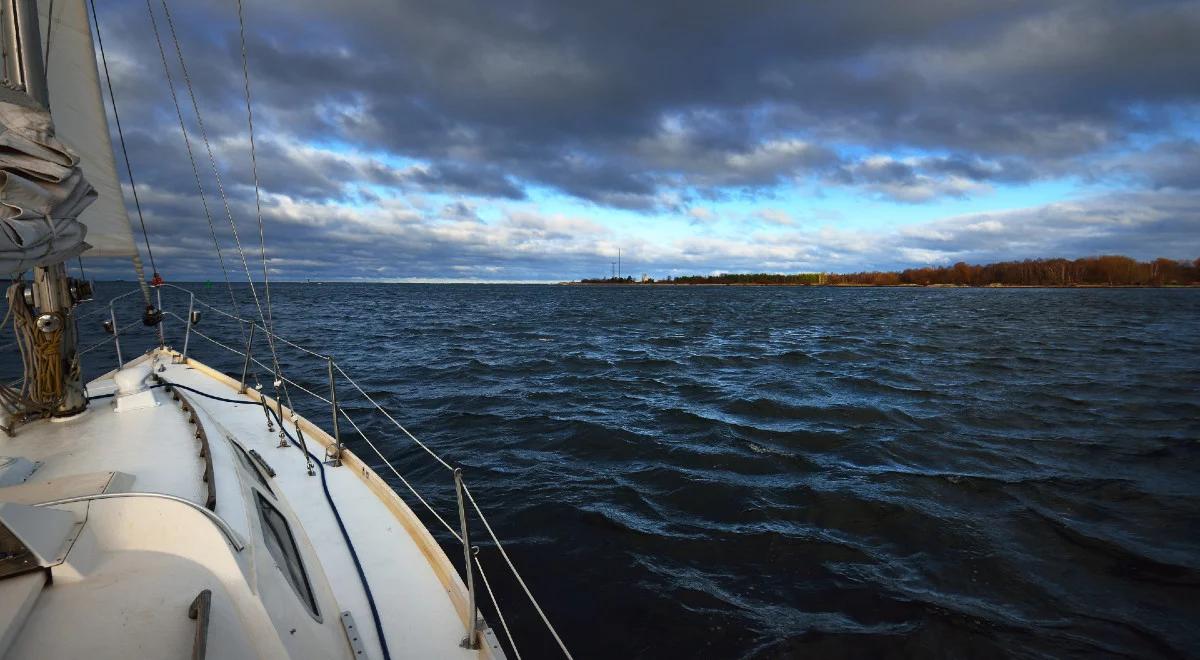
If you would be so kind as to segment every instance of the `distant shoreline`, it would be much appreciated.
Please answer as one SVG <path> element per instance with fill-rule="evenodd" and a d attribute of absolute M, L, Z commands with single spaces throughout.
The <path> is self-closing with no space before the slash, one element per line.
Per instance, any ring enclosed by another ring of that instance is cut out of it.
<path fill-rule="evenodd" d="M 662 281 L 643 275 L 639 281 L 631 277 L 583 278 L 574 283 L 597 285 L 648 284 L 683 285 L 760 286 L 895 286 L 998 288 L 1126 288 L 1131 287 L 1200 286 L 1200 259 L 1189 261 L 1162 257 L 1142 263 L 1128 256 L 1110 254 L 1073 259 L 1057 258 L 1033 259 L 972 265 L 961 261 L 952 265 L 916 267 L 895 271 L 868 271 L 844 273 L 816 272 L 781 273 L 765 272 L 717 273 L 706 275 L 669 276 Z"/>
<path fill-rule="evenodd" d="M 801 287 L 824 288 L 932 288 L 955 289 L 969 288 L 976 289 L 996 288 L 1039 289 L 1160 289 L 1168 288 L 1191 289 L 1200 288 L 1200 283 L 1151 285 L 1147 284 L 1080 284 L 1060 285 L 1054 284 L 1032 285 L 1004 284 L 976 285 L 922 284 L 863 284 L 741 283 L 614 282 L 545 281 L 541 282 L 479 281 L 401 282 L 358 280 L 329 280 L 318 283 L 295 280 L 272 280 L 272 284 L 301 285 L 340 285 L 344 284 L 359 285 L 469 285 L 492 286 L 502 285 L 521 286 L 579 286 L 602 287 Z M 125 284 L 136 287 L 136 280 L 108 280 L 98 279 L 94 281 L 106 284 Z M 179 280 L 174 283 L 200 286 L 217 284 L 211 281 L 199 281 Z M 247 288 L 245 281 L 231 283 L 236 288 Z"/>
<path fill-rule="evenodd" d="M 997 289 L 1001 288 L 1036 289 L 1129 289 L 1200 288 L 1200 283 L 1151 285 L 1147 284 L 1079 284 L 1057 285 L 1050 284 L 1034 285 L 1007 284 L 968 285 L 946 284 L 866 284 L 848 283 L 826 284 L 788 283 L 687 283 L 665 282 L 590 282 L 568 281 L 558 285 L 596 287 L 798 287 L 821 288 L 927 288 L 950 289 Z"/>

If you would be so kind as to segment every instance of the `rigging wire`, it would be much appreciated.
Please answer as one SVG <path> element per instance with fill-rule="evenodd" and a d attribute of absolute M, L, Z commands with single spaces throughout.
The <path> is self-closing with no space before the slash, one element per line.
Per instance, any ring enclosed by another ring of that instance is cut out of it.
<path fill-rule="evenodd" d="M 254 304 L 264 327 L 269 327 L 257 291 L 231 210 L 216 161 L 186 64 L 182 49 L 171 13 L 166 0 L 161 0 L 161 5 L 167 22 L 196 119 L 207 153 L 212 171 L 224 209 L 247 279 Z M 281 391 L 288 407 L 292 407 L 290 392 L 281 377 L 281 370 L 272 334 L 267 332 L 267 339 L 276 376 L 273 383 L 277 393 Z M 300 447 L 306 457 L 309 456 L 303 434 L 297 427 L 297 435 L 300 442 Z M 312 463 L 308 462 L 307 469 L 310 476 L 315 474 Z"/>
<path fill-rule="evenodd" d="M 157 285 L 161 280 L 153 254 L 135 181 L 127 148 L 108 65 L 97 13 L 94 0 L 89 0 L 97 45 L 99 50 L 109 96 L 110 103 L 127 172 L 137 213 L 153 275 L 153 282 Z M 151 304 L 149 292 L 145 282 L 144 275 L 139 269 L 135 268 L 139 276 L 139 283 L 142 288 L 143 296 L 147 305 Z M 47 44 L 47 56 L 49 52 Z"/>
<path fill-rule="evenodd" d="M 265 233 L 262 215 L 261 190 L 257 169 L 257 156 L 248 65 L 248 57 L 246 43 L 244 9 L 242 0 L 237 0 L 237 11 L 243 80 L 244 95 L 247 115 L 251 163 L 255 197 L 256 220 L 259 233 L 262 270 L 266 311 L 265 318 L 259 306 L 259 313 L 272 352 L 273 382 L 275 389 L 276 399 L 280 400 L 280 387 L 290 409 L 292 403 L 287 383 L 296 384 L 283 377 L 274 345 L 273 306 L 272 306 L 265 240 Z M 297 426 L 297 432 L 303 448 L 304 439 Z M 247 278 L 253 283 L 247 267 Z M 231 227 L 234 221 L 230 216 Z M 241 254 L 240 240 L 238 247 Z M 255 295 L 256 305 L 258 301 Z"/>
<path fill-rule="evenodd" d="M 248 121 L 248 132 L 250 147 L 250 154 L 255 195 L 256 213 L 256 218 L 259 231 L 261 260 L 263 273 L 264 295 L 267 313 L 266 320 L 266 330 L 272 333 L 273 313 L 271 299 L 265 240 L 264 225 L 262 217 L 262 211 L 260 185 L 257 169 L 256 146 L 248 69 L 248 59 L 245 35 L 245 25 L 243 5 L 242 0 L 237 0 L 237 7 L 245 101 Z"/>
<path fill-rule="evenodd" d="M 179 121 L 186 149 L 194 176 L 204 212 L 228 291 L 232 308 L 236 312 L 240 312 L 219 243 L 197 165 L 195 159 L 190 140 L 165 53 L 157 23 L 150 0 L 146 0 L 147 9 L 160 55 L 171 96 Z M 238 324 L 244 340 L 246 333 L 244 325 Z"/>
<path fill-rule="evenodd" d="M 51 42 L 54 31 L 54 0 L 50 0 L 48 4 L 46 35 L 46 40 L 43 61 L 44 70 L 48 71 L 49 67 L 51 50 Z"/>

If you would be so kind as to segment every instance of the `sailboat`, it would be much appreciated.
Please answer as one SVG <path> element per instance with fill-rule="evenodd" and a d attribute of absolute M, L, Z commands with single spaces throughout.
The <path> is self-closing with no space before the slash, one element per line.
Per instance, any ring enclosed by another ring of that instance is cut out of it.
<path fill-rule="evenodd" d="M 565 656 L 571 655 L 519 574 L 458 470 L 406 430 L 330 357 L 305 349 L 328 367 L 330 423 L 325 429 L 292 409 L 288 386 L 300 387 L 279 368 L 269 300 L 264 314 L 254 279 L 246 272 L 260 315 L 247 319 L 180 288 L 190 305 L 184 314 L 161 306 L 165 283 L 156 271 L 146 283 L 121 187 L 104 105 L 92 26 L 84 0 L 6 0 L 0 8 L 4 79 L 0 92 L 0 265 L 12 277 L 7 304 L 23 372 L 20 382 L 0 390 L 0 658 L 501 658 L 520 655 L 472 541 L 471 518 L 481 523 L 488 550 L 503 559 Z M 374 468 L 386 469 L 412 492 L 412 502 L 430 505 L 380 451 L 374 467 L 344 445 L 340 424 L 351 423 L 359 440 L 379 451 L 337 399 L 338 382 L 352 386 L 445 471 L 457 494 L 457 526 L 429 508 L 463 551 L 453 562 L 421 520 Z M 68 276 L 67 261 L 80 257 L 130 257 L 141 285 L 126 296 L 141 297 L 146 311 L 132 322 L 156 329 L 159 342 L 144 354 L 121 355 L 121 322 L 112 301 L 104 312 L 117 360 L 109 372 L 84 383 L 77 324 L 92 293 L 88 281 Z M 234 320 L 248 339 L 235 352 L 245 360 L 240 378 L 205 365 L 189 354 L 203 309 Z M 503 643 L 478 608 L 481 581 L 505 633 Z M 161 328 L 168 318 L 184 326 L 182 347 L 170 346 Z M 247 383 L 247 371 L 263 366 L 274 388 L 270 393 Z"/>

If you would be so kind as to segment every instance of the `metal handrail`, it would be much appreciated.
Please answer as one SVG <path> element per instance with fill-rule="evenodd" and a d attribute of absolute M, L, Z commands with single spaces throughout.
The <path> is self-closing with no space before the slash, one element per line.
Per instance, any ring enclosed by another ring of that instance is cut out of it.
<path fill-rule="evenodd" d="M 182 497 L 163 493 L 151 492 L 112 492 L 70 497 L 36 503 L 34 506 L 56 506 L 78 502 L 125 498 L 156 498 L 183 504 L 201 513 L 216 525 L 237 552 L 241 552 L 245 546 L 236 531 L 220 516 L 201 505 Z"/>
<path fill-rule="evenodd" d="M 464 545 L 464 574 L 468 589 L 470 613 L 466 621 L 467 633 L 463 645 L 477 649 L 478 630 L 473 568 L 477 568 L 499 617 L 508 642 L 518 660 L 521 656 L 477 554 L 479 548 L 471 546 L 467 520 L 467 503 L 474 510 L 505 563 L 530 601 L 535 611 L 553 637 L 565 657 L 573 658 L 565 644 L 516 568 L 466 484 L 462 481 L 461 470 L 452 466 L 399 422 L 358 384 L 332 357 L 295 344 L 254 320 L 240 317 L 207 303 L 190 290 L 176 285 L 164 284 L 159 287 L 158 298 L 161 307 L 161 287 L 169 287 L 189 295 L 188 314 L 186 319 L 164 309 L 164 315 L 173 317 L 184 324 L 184 350 L 181 356 L 186 363 L 191 332 L 219 347 L 244 359 L 240 382 L 243 392 L 251 363 L 331 407 L 333 422 L 336 456 L 327 455 L 331 466 L 338 466 L 344 448 L 338 424 L 339 415 L 347 421 L 355 431 L 379 457 L 386 466 L 443 526 L 454 539 Z M 452 473 L 455 485 L 461 534 L 450 525 L 399 471 L 381 450 L 370 440 L 343 406 L 339 405 L 335 381 L 335 372 L 343 377 L 371 406 L 438 463 Z M 253 336 L 256 331 L 264 333 L 286 345 L 326 362 L 331 397 L 326 398 L 290 379 L 253 357 Z M 196 304 L 237 322 L 244 332 L 244 324 L 250 325 L 250 335 L 242 352 L 195 329 L 192 320 Z M 136 289 L 111 299 L 109 303 L 136 293 Z M 115 333 L 113 339 L 117 340 L 119 356 L 119 338 Z M 116 331 L 125 330 L 137 322 Z M 115 312 L 112 317 L 116 329 Z"/>

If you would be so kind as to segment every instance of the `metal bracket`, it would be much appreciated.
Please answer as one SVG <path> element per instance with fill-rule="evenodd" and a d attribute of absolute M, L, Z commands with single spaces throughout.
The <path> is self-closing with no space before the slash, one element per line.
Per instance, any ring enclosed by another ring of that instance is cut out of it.
<path fill-rule="evenodd" d="M 263 469 L 266 474 L 272 478 L 276 476 L 276 473 L 259 453 L 255 449 L 251 449 L 247 452 L 255 462 Z"/>
<path fill-rule="evenodd" d="M 332 414 L 333 444 L 326 448 L 325 456 L 328 464 L 333 467 L 342 466 L 342 458 L 343 446 L 340 434 L 339 419 L 339 411 L 337 395 L 334 372 L 335 368 L 333 358 L 328 356 L 327 364 Z"/>
<path fill-rule="evenodd" d="M 472 550 L 464 501 L 462 472 L 461 468 L 454 468 L 453 474 L 459 514 L 464 556 L 464 570 L 468 592 L 468 613 L 466 625 L 466 633 L 459 646 L 468 649 L 479 649 L 479 619 L 476 604 L 472 560 Z"/>
<path fill-rule="evenodd" d="M 368 658 L 367 654 L 353 617 L 349 611 L 342 611 L 340 618 L 341 622 L 348 641 L 355 658 Z"/>

